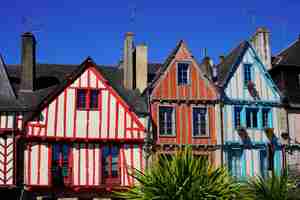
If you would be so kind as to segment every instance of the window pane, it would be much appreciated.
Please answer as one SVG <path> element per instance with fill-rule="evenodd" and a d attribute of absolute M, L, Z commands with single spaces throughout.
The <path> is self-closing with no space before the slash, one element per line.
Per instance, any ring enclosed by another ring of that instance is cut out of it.
<path fill-rule="evenodd" d="M 97 90 L 91 90 L 90 93 L 90 108 L 95 109 L 99 108 L 98 107 L 98 101 L 99 91 Z"/>
<path fill-rule="evenodd" d="M 52 160 L 55 161 L 59 161 L 60 157 L 60 151 L 61 153 L 60 146 L 59 144 L 54 144 L 53 147 Z"/>
<path fill-rule="evenodd" d="M 103 175 L 104 177 L 108 177 L 109 176 L 110 160 L 110 150 L 109 146 L 105 146 L 104 148 L 103 146 L 102 153 L 102 157 L 103 171 Z"/>
<path fill-rule="evenodd" d="M 246 109 L 246 124 L 247 128 L 251 128 L 251 111 L 248 109 Z"/>
<path fill-rule="evenodd" d="M 163 135 L 172 135 L 173 133 L 173 108 L 171 107 L 167 107 L 163 106 L 159 108 L 159 126 L 160 134 Z"/>
<path fill-rule="evenodd" d="M 270 110 L 268 109 L 263 109 L 262 112 L 262 124 L 264 128 L 266 128 L 270 127 L 269 120 L 269 114 Z"/>
<path fill-rule="evenodd" d="M 206 122 L 206 108 L 193 108 L 193 136 L 207 135 L 206 134 Z"/>
<path fill-rule="evenodd" d="M 253 111 L 252 109 L 252 122 L 253 126 L 251 127 L 256 128 L 258 127 L 258 120 L 257 113 L 258 115 L 258 110 L 254 109 Z"/>
<path fill-rule="evenodd" d="M 239 107 L 235 107 L 234 110 L 234 119 L 235 127 L 237 128 L 241 126 L 241 108 Z"/>
<path fill-rule="evenodd" d="M 86 108 L 86 100 L 87 90 L 81 89 L 80 88 L 77 92 L 77 108 L 84 109 Z"/>
<path fill-rule="evenodd" d="M 103 161 L 103 174 L 104 178 L 111 177 L 118 177 L 119 173 L 119 147 L 117 146 L 105 146 L 103 149 L 102 153 L 103 158 L 102 163 Z"/>
<path fill-rule="evenodd" d="M 246 85 L 249 81 L 251 81 L 251 65 L 249 64 L 244 64 L 244 81 Z"/>
<path fill-rule="evenodd" d="M 188 72 L 189 64 L 187 63 L 178 63 L 178 67 L 177 71 L 178 70 L 177 74 L 178 82 L 179 85 L 188 84 Z"/>

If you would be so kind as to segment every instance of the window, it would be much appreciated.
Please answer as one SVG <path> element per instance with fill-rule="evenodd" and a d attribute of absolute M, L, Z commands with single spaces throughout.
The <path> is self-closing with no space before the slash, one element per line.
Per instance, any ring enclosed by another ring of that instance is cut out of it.
<path fill-rule="evenodd" d="M 97 90 L 90 90 L 90 108 L 93 109 L 97 109 L 98 107 L 98 101 L 99 91 Z"/>
<path fill-rule="evenodd" d="M 87 108 L 86 105 L 87 90 L 83 89 L 78 89 L 77 94 L 77 108 L 80 109 L 85 109 Z"/>
<path fill-rule="evenodd" d="M 241 167 L 242 169 L 241 162 L 242 150 L 240 149 L 231 149 L 228 153 L 228 159 L 227 157 L 228 167 L 230 172 L 232 176 L 237 177 L 241 177 Z"/>
<path fill-rule="evenodd" d="M 103 178 L 109 180 L 114 182 L 112 183 L 118 183 L 119 181 L 119 147 L 115 145 L 110 145 L 108 146 L 104 146 L 102 152 L 102 162 L 103 166 L 102 170 L 103 174 Z"/>
<path fill-rule="evenodd" d="M 234 110 L 234 124 L 235 128 L 237 128 L 241 127 L 241 118 L 242 108 L 240 107 L 235 107 Z"/>
<path fill-rule="evenodd" d="M 68 159 L 69 157 L 70 150 L 68 145 L 66 144 L 54 144 L 52 147 L 52 172 L 53 184 L 56 185 L 65 185 L 70 180 L 67 178 L 71 177 L 70 174 L 70 168 Z"/>
<path fill-rule="evenodd" d="M 246 108 L 246 124 L 247 128 L 258 128 L 258 116 L 257 118 L 258 113 L 258 109 L 254 108 Z"/>
<path fill-rule="evenodd" d="M 247 85 L 249 81 L 253 80 L 252 79 L 251 72 L 252 65 L 250 64 L 244 64 L 244 84 Z"/>
<path fill-rule="evenodd" d="M 77 109 L 85 110 L 94 109 L 98 109 L 99 105 L 98 106 L 99 90 L 91 89 L 78 89 L 77 92 Z"/>
<path fill-rule="evenodd" d="M 269 128 L 271 127 L 270 118 L 270 109 L 262 109 L 262 127 L 265 128 Z"/>
<path fill-rule="evenodd" d="M 266 178 L 267 177 L 268 169 L 267 155 L 267 151 L 264 149 L 265 150 L 261 150 L 259 151 L 260 161 L 260 173 L 263 178 Z"/>
<path fill-rule="evenodd" d="M 173 107 L 161 106 L 159 108 L 159 131 L 160 135 L 174 135 L 175 133 L 175 118 L 174 109 Z"/>
<path fill-rule="evenodd" d="M 178 85 L 185 85 L 189 83 L 189 63 L 178 63 L 177 66 L 177 79 Z"/>
<path fill-rule="evenodd" d="M 208 123 L 206 119 L 207 119 L 206 114 L 207 116 L 207 109 L 205 108 L 195 107 L 197 108 L 193 108 L 193 137 L 196 137 L 203 136 L 207 135 L 206 124 Z"/>

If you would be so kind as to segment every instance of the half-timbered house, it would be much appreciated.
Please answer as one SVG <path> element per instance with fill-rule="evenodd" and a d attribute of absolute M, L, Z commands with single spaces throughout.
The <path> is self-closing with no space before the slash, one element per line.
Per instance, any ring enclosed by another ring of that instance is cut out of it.
<path fill-rule="evenodd" d="M 240 177 L 259 175 L 265 176 L 269 170 L 273 170 L 279 174 L 283 164 L 281 143 L 281 133 L 286 131 L 285 120 L 279 91 L 268 73 L 267 69 L 270 63 L 270 51 L 268 43 L 268 32 L 264 29 L 259 29 L 251 41 L 243 41 L 227 55 L 217 67 L 218 71 L 217 84 L 220 89 L 222 102 L 222 124 L 223 130 L 221 134 L 223 150 L 223 161 L 228 167 L 233 176 Z"/>
<path fill-rule="evenodd" d="M 154 143 L 153 150 L 158 153 L 164 153 L 168 154 L 174 152 L 176 149 L 187 146 L 192 146 L 194 153 L 200 155 L 207 156 L 212 163 L 216 163 L 216 158 L 214 153 L 219 127 L 218 123 L 219 121 L 219 106 L 217 105 L 218 97 L 217 91 L 212 83 L 209 79 L 209 73 L 203 69 L 209 67 L 208 59 L 199 65 L 192 55 L 184 41 L 180 41 L 157 72 L 150 84 L 147 91 L 150 99 L 151 108 L 153 139 Z"/>
<path fill-rule="evenodd" d="M 139 91 L 133 88 L 129 89 L 123 86 L 123 78 L 126 67 L 121 68 L 96 65 L 89 57 L 80 65 L 35 64 L 35 37 L 30 33 L 24 33 L 22 37 L 22 65 L 5 65 L 1 59 L 0 66 L 1 95 L 0 102 L 1 115 L 0 126 L 0 184 L 6 188 L 16 186 L 21 189 L 20 195 L 32 199 L 37 197 L 54 199 L 67 197 L 80 198 L 110 197 L 112 190 L 123 190 L 134 185 L 134 180 L 129 174 L 132 168 L 143 170 L 145 166 L 143 148 L 147 125 L 147 107 L 146 102 Z M 139 56 L 138 63 L 147 64 L 145 55 L 141 60 Z M 147 50 L 144 45 L 143 54 L 147 55 Z M 141 50 L 137 49 L 136 53 L 137 57 Z"/>
<path fill-rule="evenodd" d="M 272 67 L 269 71 L 275 83 L 276 83 L 282 94 L 284 99 L 284 104 L 287 114 L 288 128 L 288 132 L 284 136 L 286 140 L 286 144 L 290 147 L 287 153 L 288 166 L 291 174 L 295 173 L 298 174 L 300 173 L 300 115 L 300 67 L 300 56 L 299 58 L 300 50 L 300 35 L 299 38 L 286 48 L 280 51 L 274 58 L 272 62 Z"/>

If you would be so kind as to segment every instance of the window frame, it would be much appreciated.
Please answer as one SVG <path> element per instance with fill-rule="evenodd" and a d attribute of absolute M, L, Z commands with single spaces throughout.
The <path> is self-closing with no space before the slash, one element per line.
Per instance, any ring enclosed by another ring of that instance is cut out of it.
<path fill-rule="evenodd" d="M 245 125 L 247 129 L 259 129 L 260 127 L 259 121 L 260 119 L 259 120 L 260 115 L 259 117 L 260 108 L 252 107 L 245 107 L 245 119 L 246 123 Z M 250 109 L 250 127 L 248 127 L 247 122 L 247 111 L 249 111 Z M 256 109 L 256 125 L 258 126 L 254 127 L 253 126 L 254 123 L 253 118 L 253 113 Z"/>
<path fill-rule="evenodd" d="M 194 106 L 190 107 L 192 108 L 191 116 L 192 120 L 192 137 L 195 138 L 203 138 L 208 137 L 210 136 L 209 129 L 210 131 L 209 127 L 210 123 L 209 118 L 209 107 L 207 106 Z M 205 128 L 205 135 L 200 134 L 198 135 L 194 135 L 194 129 L 195 131 L 194 124 L 194 109 L 198 109 L 196 108 L 204 109 L 206 110 L 205 117 L 205 123 L 206 121 Z"/>
<path fill-rule="evenodd" d="M 234 116 L 232 117 L 234 117 L 233 122 L 234 120 L 234 125 L 235 129 L 237 129 L 243 127 L 243 119 L 242 121 L 243 117 L 243 108 L 244 110 L 243 106 L 234 106 L 233 113 Z M 239 122 L 239 126 L 237 126 L 236 116 L 236 112 L 239 108 L 240 112 L 239 113 L 240 116 L 238 117 L 240 117 Z"/>
<path fill-rule="evenodd" d="M 271 122 L 272 116 L 272 109 L 268 107 L 265 107 L 261 109 L 261 123 L 262 121 L 261 125 L 262 129 L 268 128 L 272 128 L 272 120 Z M 267 111 L 267 126 L 264 126 L 264 120 L 265 122 L 264 117 L 264 111 Z"/>
<path fill-rule="evenodd" d="M 72 182 L 72 176 L 73 178 L 72 171 L 73 164 L 70 159 L 72 152 L 72 148 L 70 144 L 64 143 L 54 143 L 52 144 L 51 145 L 51 170 L 51 181 L 52 185 L 59 186 L 61 185 L 59 184 L 68 185 Z M 57 164 L 57 167 L 60 167 L 60 171 L 56 171 L 57 172 L 61 174 L 62 175 L 58 177 L 54 174 L 55 172 L 54 168 Z M 66 165 L 68 171 L 66 172 L 68 173 L 67 176 L 65 176 L 63 175 L 64 165 Z M 65 157 L 63 147 L 67 147 L 67 154 Z M 54 178 L 58 179 L 60 179 L 56 181 L 60 181 L 58 183 L 54 182 Z M 58 159 L 55 159 L 55 154 L 57 154 L 58 151 Z M 60 149 L 56 152 L 55 152 L 55 148 L 59 147 L 58 148 Z M 66 159 L 63 158 L 66 157 Z"/>
<path fill-rule="evenodd" d="M 158 123 L 158 133 L 160 137 L 176 137 L 176 107 L 173 105 L 158 105 L 158 111 L 157 115 Z M 161 128 L 160 123 L 161 125 L 160 118 L 160 112 L 161 108 L 165 108 L 163 107 L 167 108 L 165 107 L 170 108 L 172 108 L 172 120 L 173 120 L 175 121 L 171 121 L 172 125 L 172 134 L 161 134 Z"/>
<path fill-rule="evenodd" d="M 190 85 L 190 73 L 191 61 L 177 61 L 176 64 L 176 84 L 179 86 L 185 86 Z M 187 82 L 185 83 L 179 83 L 179 65 L 181 64 L 186 64 L 188 65 L 187 74 Z"/>
<path fill-rule="evenodd" d="M 121 182 L 121 170 L 120 165 L 121 167 L 120 158 L 120 152 L 121 150 L 120 145 L 114 144 L 107 144 L 109 145 L 105 145 L 101 146 L 101 177 L 102 181 L 100 181 L 104 184 L 120 184 Z M 115 147 L 118 149 L 118 154 L 117 161 L 118 159 L 117 166 L 118 172 L 117 176 L 113 177 L 112 174 L 112 157 L 113 159 L 112 152 L 112 148 Z M 106 157 L 104 155 L 104 148 L 109 148 L 109 152 L 108 156 L 109 162 L 109 174 L 107 178 L 104 174 L 105 170 L 105 161 Z"/>
<path fill-rule="evenodd" d="M 77 88 L 76 91 L 76 110 L 84 111 L 95 110 L 99 110 L 100 108 L 99 101 L 101 93 L 101 89 L 93 88 Z M 85 106 L 84 107 L 80 107 L 78 106 L 78 102 L 79 98 L 78 97 L 80 90 L 85 91 L 85 103 L 84 101 Z M 92 107 L 91 104 L 92 95 L 92 91 L 96 91 L 97 93 L 97 107 Z"/>
<path fill-rule="evenodd" d="M 253 81 L 253 64 L 251 63 L 244 63 L 243 66 L 243 77 L 244 87 L 248 87 L 248 83 L 251 81 Z M 250 79 L 248 80 L 246 80 L 246 71 L 246 67 L 249 67 L 249 72 L 247 74 L 250 75 Z"/>
<path fill-rule="evenodd" d="M 227 153 L 227 160 L 228 168 L 230 175 L 236 178 L 241 178 L 243 174 L 242 169 L 242 159 L 243 153 L 242 149 L 230 149 Z M 236 163 L 237 164 L 233 164 L 234 160 Z M 236 157 L 236 159 L 232 159 L 235 157 Z M 233 167 L 234 166 L 236 167 Z"/>

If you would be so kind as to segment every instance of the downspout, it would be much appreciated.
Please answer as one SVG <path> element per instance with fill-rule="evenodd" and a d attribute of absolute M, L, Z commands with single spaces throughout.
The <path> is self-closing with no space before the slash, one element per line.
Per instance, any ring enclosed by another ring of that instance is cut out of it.
<path fill-rule="evenodd" d="M 221 148 L 220 146 L 221 154 L 221 165 L 223 168 L 224 164 L 224 159 L 223 161 L 224 155 L 223 155 L 224 153 L 224 133 L 223 118 L 223 109 L 224 105 L 221 99 L 220 101 L 220 114 L 221 130 Z"/>
<path fill-rule="evenodd" d="M 151 109 L 151 105 L 149 87 L 147 87 L 147 94 L 146 92 L 147 98 L 147 105 L 149 112 L 147 113 L 148 115 L 148 120 L 146 134 L 144 150 L 145 152 L 145 169 L 147 170 L 149 167 L 149 159 L 151 155 L 151 148 L 152 142 L 151 135 L 152 131 L 151 128 L 152 120 Z"/>

